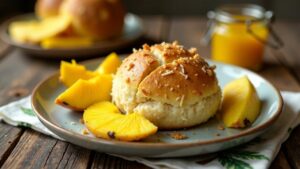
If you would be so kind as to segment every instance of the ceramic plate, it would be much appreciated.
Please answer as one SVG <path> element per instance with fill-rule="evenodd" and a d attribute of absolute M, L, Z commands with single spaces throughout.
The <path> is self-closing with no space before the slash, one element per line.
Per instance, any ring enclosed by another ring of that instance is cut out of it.
<path fill-rule="evenodd" d="M 248 70 L 239 67 L 208 61 L 217 66 L 216 73 L 221 87 L 233 80 L 242 76 L 247 75 L 255 87 L 262 102 L 262 108 L 259 116 L 252 126 L 244 129 L 229 129 L 221 130 L 217 128 L 223 123 L 214 118 L 205 123 L 195 127 L 178 131 L 189 137 L 183 140 L 176 140 L 170 137 L 171 131 L 160 131 L 156 134 L 142 141 L 136 142 L 126 142 L 96 138 L 90 135 L 81 134 L 85 126 L 79 122 L 83 114 L 78 112 L 73 112 L 60 106 L 54 104 L 55 99 L 65 88 L 58 80 L 59 74 L 58 72 L 41 82 L 35 89 L 32 96 L 32 105 L 37 115 L 42 122 L 48 128 L 56 134 L 68 141 L 72 143 L 86 148 L 108 153 L 114 154 L 135 156 L 148 157 L 179 157 L 210 153 L 215 152 L 235 146 L 239 145 L 248 141 L 261 134 L 271 127 L 280 114 L 282 106 L 282 99 L 279 92 L 266 80 L 260 76 Z M 85 63 L 89 69 L 95 69 L 102 60 L 93 60 Z"/>
<path fill-rule="evenodd" d="M 34 14 L 27 14 L 15 17 L 3 23 L 1 27 L 1 39 L 7 43 L 20 49 L 27 53 L 39 56 L 39 57 L 54 58 L 64 59 L 69 58 L 81 58 L 90 55 L 98 55 L 102 53 L 105 53 L 122 48 L 129 45 L 138 39 L 143 35 L 143 27 L 142 20 L 137 16 L 133 14 L 129 13 L 125 16 L 124 25 L 124 29 L 122 35 L 116 38 L 108 40 L 95 42 L 92 46 L 88 47 L 76 48 L 61 49 L 57 48 L 51 49 L 44 49 L 37 45 L 23 44 L 15 42 L 10 36 L 8 32 L 8 27 L 11 22 L 18 21 L 22 21 L 36 18 Z"/>

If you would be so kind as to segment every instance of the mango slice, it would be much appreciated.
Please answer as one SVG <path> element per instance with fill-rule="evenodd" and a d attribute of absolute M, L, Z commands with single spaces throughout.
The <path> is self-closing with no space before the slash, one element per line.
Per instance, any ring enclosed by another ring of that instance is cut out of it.
<path fill-rule="evenodd" d="M 9 27 L 9 32 L 12 38 L 16 41 L 22 43 L 38 43 L 44 39 L 48 38 L 53 37 L 64 31 L 69 27 L 71 23 L 71 18 L 67 15 L 59 15 L 59 16 L 47 18 L 42 20 L 21 21 L 17 21 L 10 24 Z"/>
<path fill-rule="evenodd" d="M 95 71 L 102 74 L 115 74 L 118 68 L 121 64 L 122 62 L 118 55 L 114 52 L 110 54 L 105 58 L 105 59 L 99 66 Z"/>
<path fill-rule="evenodd" d="M 224 87 L 223 96 L 223 100 L 221 108 L 221 117 L 225 125 L 225 126 L 235 128 L 241 128 L 246 127 L 250 125 L 255 121 L 258 116 L 260 112 L 261 103 L 256 91 L 253 85 L 248 78 L 245 76 L 231 82 Z"/>
<path fill-rule="evenodd" d="M 61 61 L 60 70 L 60 76 L 59 78 L 62 83 L 68 87 L 69 87 L 74 84 L 77 80 L 82 79 L 87 80 L 95 77 L 99 75 L 99 74 L 95 72 L 89 71 L 85 68 L 85 66 L 77 64 L 75 60 L 72 60 L 72 63 Z"/>
<path fill-rule="evenodd" d="M 89 107 L 84 111 L 83 118 L 85 124 L 88 129 L 92 133 L 97 137 L 108 139 L 115 139 L 125 141 L 134 141 L 142 139 L 147 137 L 157 132 L 157 127 L 141 115 L 136 113 L 133 113 L 126 115 L 121 114 L 118 109 L 113 103 L 109 102 L 99 102 Z"/>
<path fill-rule="evenodd" d="M 67 89 L 56 98 L 55 103 L 66 107 L 74 110 L 81 111 L 93 104 L 102 101 L 107 101 L 111 100 L 111 96 L 110 96 L 112 85 L 112 75 L 104 74 L 100 75 L 99 73 L 99 75 L 91 79 L 87 80 L 80 79 L 75 82 L 72 86 Z"/>
<path fill-rule="evenodd" d="M 92 39 L 83 37 L 49 37 L 51 38 L 47 38 L 41 41 L 41 47 L 46 49 L 57 48 L 74 48 L 87 47 L 92 45 L 93 43 Z"/>

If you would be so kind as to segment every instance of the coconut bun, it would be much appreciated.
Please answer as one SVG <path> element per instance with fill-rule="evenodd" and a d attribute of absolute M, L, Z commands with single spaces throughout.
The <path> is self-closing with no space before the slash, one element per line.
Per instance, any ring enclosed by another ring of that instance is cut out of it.
<path fill-rule="evenodd" d="M 172 43 L 165 43 L 157 44 L 152 46 L 144 45 L 142 49 L 136 50 L 123 61 L 117 72 L 113 81 L 112 96 L 113 101 L 122 112 L 127 113 L 131 113 L 136 112 L 141 114 L 161 129 L 175 129 L 189 127 L 205 122 L 214 115 L 219 107 L 221 100 L 221 91 L 214 70 L 215 66 L 210 66 L 204 59 L 200 57 L 195 47 L 188 50 L 184 48 L 176 42 Z"/>

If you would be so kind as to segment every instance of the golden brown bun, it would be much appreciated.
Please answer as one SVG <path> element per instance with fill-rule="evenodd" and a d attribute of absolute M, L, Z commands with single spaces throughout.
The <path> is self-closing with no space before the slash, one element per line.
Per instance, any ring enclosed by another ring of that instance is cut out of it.
<path fill-rule="evenodd" d="M 42 18 L 50 17 L 58 15 L 60 9 L 61 3 L 62 5 L 63 0 L 37 0 L 36 4 L 35 5 L 35 9 L 36 15 Z"/>
<path fill-rule="evenodd" d="M 188 127 L 204 122 L 214 115 L 218 108 L 221 100 L 221 94 L 217 79 L 214 72 L 214 67 L 210 67 L 205 60 L 200 57 L 195 49 L 186 50 L 175 42 L 171 44 L 165 43 L 152 46 L 144 45 L 142 49 L 136 51 L 125 59 L 117 72 L 113 82 L 112 97 L 114 103 L 118 106 L 121 111 L 128 113 L 136 112 L 142 114 L 161 129 L 170 129 Z"/>
<path fill-rule="evenodd" d="M 92 38 L 101 40 L 111 38 L 119 35 L 122 33 L 124 20 L 125 12 L 124 8 L 122 4 L 119 0 L 65 0 L 63 4 L 61 9 L 63 13 L 69 14 L 72 18 L 72 23 L 75 30 L 78 34 Z"/>

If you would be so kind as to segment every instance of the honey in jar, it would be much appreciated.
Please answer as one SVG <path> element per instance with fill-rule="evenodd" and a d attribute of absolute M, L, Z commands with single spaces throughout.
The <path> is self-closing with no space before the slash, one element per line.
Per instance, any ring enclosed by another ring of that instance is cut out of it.
<path fill-rule="evenodd" d="M 211 36 L 211 55 L 213 60 L 223 62 L 240 66 L 253 70 L 257 70 L 261 67 L 263 60 L 264 49 L 267 42 L 269 32 L 269 28 L 270 20 L 272 16 L 272 12 L 268 11 L 266 12 L 262 7 L 255 5 L 251 5 L 226 5 L 219 8 L 216 11 L 207 13 L 210 19 L 211 32 L 209 36 Z"/>

